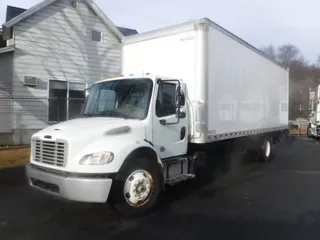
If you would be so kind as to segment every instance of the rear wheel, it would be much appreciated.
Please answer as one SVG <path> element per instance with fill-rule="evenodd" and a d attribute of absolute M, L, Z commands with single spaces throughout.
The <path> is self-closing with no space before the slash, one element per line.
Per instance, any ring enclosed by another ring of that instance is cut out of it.
<path fill-rule="evenodd" d="M 153 161 L 143 158 L 138 158 L 127 162 L 117 175 L 117 176 L 112 186 L 109 202 L 113 209 L 117 211 L 120 215 L 125 216 L 139 215 L 147 212 L 153 208 L 157 201 L 160 193 L 160 179 L 157 165 Z"/>
<path fill-rule="evenodd" d="M 247 150 L 247 155 L 249 160 L 250 159 L 252 161 L 259 161 L 268 162 L 272 158 L 274 154 L 273 150 L 272 139 L 271 137 L 266 137 L 263 139 L 258 140 L 258 142 L 255 148 L 251 148 Z"/>
<path fill-rule="evenodd" d="M 266 137 L 268 138 L 265 138 L 261 151 L 261 157 L 262 161 L 267 162 L 272 158 L 273 152 L 273 148 L 272 141 L 270 137 Z"/>

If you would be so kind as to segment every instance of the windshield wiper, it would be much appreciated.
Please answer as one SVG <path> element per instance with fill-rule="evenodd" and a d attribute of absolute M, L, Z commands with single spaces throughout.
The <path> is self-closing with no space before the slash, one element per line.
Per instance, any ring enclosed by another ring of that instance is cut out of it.
<path fill-rule="evenodd" d="M 117 117 L 126 119 L 131 118 L 131 117 L 116 111 L 112 111 L 111 110 L 107 111 L 103 111 L 91 114 L 88 115 L 95 117 L 104 116 Z"/>
<path fill-rule="evenodd" d="M 98 116 L 105 116 L 120 117 L 127 117 L 127 116 L 119 112 L 115 111 L 112 111 L 108 110 L 110 111 L 105 111 L 94 113 Z"/>
<path fill-rule="evenodd" d="M 82 116 L 88 117 L 92 117 L 93 115 L 94 114 L 84 113 L 79 114 Z"/>
<path fill-rule="evenodd" d="M 97 117 L 104 116 L 115 117 L 127 119 L 140 119 L 139 117 L 129 116 L 120 112 L 110 110 L 108 111 L 103 111 L 95 113 L 90 113 L 80 114 L 85 116 L 88 117 Z"/>

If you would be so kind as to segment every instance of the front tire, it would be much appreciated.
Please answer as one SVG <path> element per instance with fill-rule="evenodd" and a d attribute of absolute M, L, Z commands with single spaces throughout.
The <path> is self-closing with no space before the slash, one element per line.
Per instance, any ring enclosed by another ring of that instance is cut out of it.
<path fill-rule="evenodd" d="M 128 160 L 120 171 L 115 179 L 110 192 L 109 202 L 112 208 L 122 216 L 127 216 L 140 215 L 149 212 L 156 204 L 160 194 L 160 180 L 159 169 L 154 162 L 145 158 L 138 158 L 136 159 Z"/>

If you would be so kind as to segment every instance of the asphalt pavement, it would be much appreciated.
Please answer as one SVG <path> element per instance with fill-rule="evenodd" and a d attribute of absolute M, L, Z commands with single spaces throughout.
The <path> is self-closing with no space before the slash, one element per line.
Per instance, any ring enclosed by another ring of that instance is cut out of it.
<path fill-rule="evenodd" d="M 246 161 L 242 153 L 235 153 L 225 157 L 229 163 L 226 167 L 220 167 L 215 174 L 216 178 L 212 184 L 199 187 L 192 181 L 170 189 L 164 193 L 161 203 L 157 209 L 148 215 L 134 218 L 121 218 L 110 209 L 107 204 L 84 204 L 64 202 L 30 189 L 26 184 L 23 168 L 0 170 L 0 240 L 15 239 L 47 240 L 52 239 L 180 239 L 301 239 L 320 239 L 320 158 L 320 141 L 304 138 L 297 138 L 291 146 L 283 143 L 277 147 L 275 158 L 267 164 Z"/>

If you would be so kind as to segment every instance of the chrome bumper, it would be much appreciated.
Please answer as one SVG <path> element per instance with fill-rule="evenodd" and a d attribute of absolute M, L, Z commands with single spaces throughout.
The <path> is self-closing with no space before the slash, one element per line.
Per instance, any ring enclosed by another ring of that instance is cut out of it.
<path fill-rule="evenodd" d="M 47 193 L 64 199 L 82 202 L 90 202 L 103 203 L 107 201 L 111 187 L 112 183 L 112 179 L 104 178 L 84 178 L 63 176 L 53 173 L 42 170 L 29 164 L 26 167 L 26 171 L 29 183 L 32 187 Z"/>

